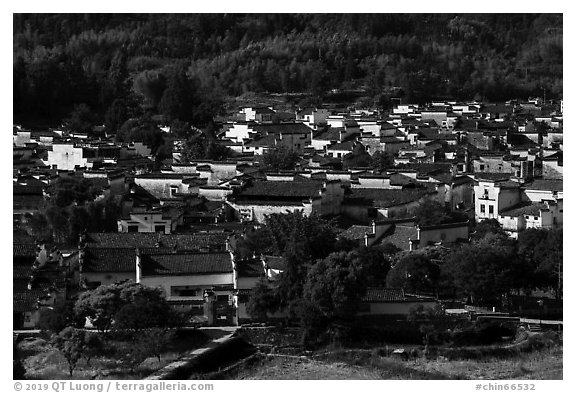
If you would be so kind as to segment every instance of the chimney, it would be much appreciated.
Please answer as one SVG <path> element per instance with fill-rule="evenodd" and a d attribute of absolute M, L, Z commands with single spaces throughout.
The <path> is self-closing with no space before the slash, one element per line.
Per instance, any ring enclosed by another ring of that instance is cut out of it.
<path fill-rule="evenodd" d="M 139 248 L 136 248 L 136 282 L 139 283 L 141 282 L 142 274 L 142 267 L 141 254 Z"/>
<path fill-rule="evenodd" d="M 233 281 L 234 289 L 238 289 L 238 269 L 237 262 L 233 253 L 233 252 L 230 251 L 229 253 L 230 255 L 233 272 Z"/>

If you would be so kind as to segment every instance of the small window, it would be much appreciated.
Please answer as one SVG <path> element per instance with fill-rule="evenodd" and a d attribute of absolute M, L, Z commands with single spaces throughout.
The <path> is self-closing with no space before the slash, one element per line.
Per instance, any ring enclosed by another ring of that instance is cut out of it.
<path fill-rule="evenodd" d="M 217 295 L 216 298 L 217 301 L 227 302 L 229 300 L 229 296 L 227 295 Z"/>
<path fill-rule="evenodd" d="M 479 167 L 481 172 L 482 171 L 485 169 L 485 166 L 482 164 L 481 163 Z"/>
<path fill-rule="evenodd" d="M 159 232 L 164 233 L 165 231 L 165 226 L 163 225 L 157 225 L 154 227 L 154 231 L 157 232 Z"/>
<path fill-rule="evenodd" d="M 485 206 L 486 205 L 482 204 L 481 203 L 480 208 L 481 213 L 485 213 Z"/>
<path fill-rule="evenodd" d="M 128 228 L 128 232 L 138 232 L 138 226 L 136 225 L 129 225 Z"/>
<path fill-rule="evenodd" d="M 489 214 L 493 214 L 494 212 L 494 207 L 495 206 L 491 205 L 489 207 Z"/>

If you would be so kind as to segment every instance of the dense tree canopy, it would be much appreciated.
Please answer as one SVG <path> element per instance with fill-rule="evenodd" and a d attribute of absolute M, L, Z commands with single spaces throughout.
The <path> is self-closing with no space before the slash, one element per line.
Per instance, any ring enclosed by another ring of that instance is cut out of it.
<path fill-rule="evenodd" d="M 546 88 L 546 97 L 562 96 L 562 63 L 563 57 L 562 14 L 261 14 L 257 15 L 229 14 L 14 14 L 13 43 L 14 113 L 17 121 L 58 121 L 73 110 L 74 105 L 84 103 L 102 118 L 115 99 L 136 95 L 142 98 L 143 107 L 182 119 L 195 113 L 196 104 L 184 110 L 183 104 L 201 92 L 202 101 L 225 95 L 238 95 L 248 91 L 265 92 L 308 92 L 324 96 L 329 89 L 360 88 L 369 97 L 383 105 L 389 105 L 391 96 L 401 97 L 405 101 L 422 102 L 432 98 L 449 96 L 458 99 L 471 99 L 476 96 L 493 101 L 541 95 Z M 211 103 L 196 114 L 213 108 Z"/>
<path fill-rule="evenodd" d="M 165 327 L 177 320 L 172 315 L 171 310 L 161 292 L 158 288 L 150 288 L 130 281 L 108 285 L 103 285 L 93 290 L 81 293 L 74 307 L 76 315 L 88 318 L 99 331 L 106 331 L 112 328 L 119 329 L 137 330 L 155 327 Z"/>
<path fill-rule="evenodd" d="M 526 286 L 526 276 L 527 270 L 518 256 L 514 240 L 509 238 L 505 235 L 489 233 L 483 238 L 462 247 L 449 255 L 446 262 L 442 267 L 445 273 L 451 276 L 454 284 L 461 294 L 467 296 L 474 304 L 485 304 L 489 305 L 502 304 L 503 298 L 514 289 Z"/>

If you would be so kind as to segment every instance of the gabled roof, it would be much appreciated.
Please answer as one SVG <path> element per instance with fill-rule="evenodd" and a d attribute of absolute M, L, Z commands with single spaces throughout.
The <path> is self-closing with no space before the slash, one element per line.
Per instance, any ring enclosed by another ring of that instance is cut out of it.
<path fill-rule="evenodd" d="M 142 276 L 164 276 L 213 274 L 232 273 L 233 271 L 231 257 L 230 253 L 226 252 L 214 253 L 159 254 L 149 255 L 144 254 L 142 257 Z"/>
<path fill-rule="evenodd" d="M 13 256 L 16 257 L 27 257 L 36 258 L 38 250 L 38 246 L 37 245 L 32 243 L 28 244 L 17 243 L 13 243 Z"/>
<path fill-rule="evenodd" d="M 509 209 L 503 211 L 499 213 L 502 216 L 513 217 L 517 217 L 525 215 L 540 216 L 540 212 L 543 210 L 548 210 L 548 206 L 543 203 L 535 203 L 531 204 L 523 204 L 517 205 Z"/>
<path fill-rule="evenodd" d="M 356 240 L 363 240 L 366 234 L 373 234 L 372 226 L 354 225 L 349 228 L 341 233 L 339 236 L 347 239 Z"/>
<path fill-rule="evenodd" d="M 315 135 L 314 134 L 312 139 L 317 140 L 332 141 L 336 141 L 340 140 L 340 132 L 343 131 L 343 128 L 331 127 L 326 130 L 327 131 L 319 132 Z"/>
<path fill-rule="evenodd" d="M 355 145 L 355 141 L 347 141 L 345 142 L 337 143 L 330 145 L 327 149 L 327 150 L 352 151 Z"/>
<path fill-rule="evenodd" d="M 530 183 L 526 183 L 523 187 L 527 190 L 533 190 L 554 191 L 563 191 L 563 180 L 555 180 L 535 179 Z"/>
<path fill-rule="evenodd" d="M 121 273 L 127 273 L 131 272 L 135 274 L 136 252 L 136 248 L 93 248 L 85 250 L 83 272 L 94 273 L 110 272 Z"/>
<path fill-rule="evenodd" d="M 427 195 L 435 192 L 428 189 L 420 189 L 422 188 L 400 190 L 402 189 L 382 189 L 360 188 L 350 189 L 350 194 L 346 195 L 344 203 L 351 205 L 360 205 L 371 206 L 379 208 L 385 208 L 404 204 L 416 201 Z"/>
<path fill-rule="evenodd" d="M 394 224 L 392 228 L 385 234 L 381 241 L 382 244 L 387 243 L 391 243 L 403 250 L 410 250 L 410 240 L 418 240 L 418 231 L 416 226 L 407 223 L 405 224 Z"/>
<path fill-rule="evenodd" d="M 280 256 L 265 256 L 263 257 L 267 267 L 270 269 L 279 270 L 285 270 L 286 266 L 286 260 L 284 257 Z"/>
<path fill-rule="evenodd" d="M 256 124 L 251 127 L 253 130 L 261 134 L 271 133 L 276 134 L 310 134 L 312 131 L 312 129 L 304 124 L 300 123 L 282 123 L 278 124 Z"/>
<path fill-rule="evenodd" d="M 239 277 L 259 277 L 264 275 L 264 267 L 261 259 L 257 258 L 251 258 L 249 259 L 237 260 L 237 271 Z"/>
<path fill-rule="evenodd" d="M 320 191 L 322 190 L 324 182 L 312 180 L 310 181 L 293 182 L 289 181 L 254 181 L 239 193 L 237 197 L 282 197 L 307 199 L 320 196 Z"/>
<path fill-rule="evenodd" d="M 278 136 L 274 134 L 269 134 L 255 139 L 246 143 L 246 147 L 272 147 L 276 146 L 276 142 L 278 138 Z"/>
<path fill-rule="evenodd" d="M 403 289 L 399 288 L 367 288 L 366 293 L 361 300 L 364 302 L 401 302 L 406 300 Z"/>
<path fill-rule="evenodd" d="M 197 250 L 207 248 L 220 249 L 224 249 L 226 244 L 227 234 L 222 232 L 211 231 L 211 232 L 188 234 L 171 234 L 167 235 L 163 233 L 87 233 L 86 240 L 87 247 L 92 249 L 99 248 L 149 248 L 156 247 L 183 250 Z"/>

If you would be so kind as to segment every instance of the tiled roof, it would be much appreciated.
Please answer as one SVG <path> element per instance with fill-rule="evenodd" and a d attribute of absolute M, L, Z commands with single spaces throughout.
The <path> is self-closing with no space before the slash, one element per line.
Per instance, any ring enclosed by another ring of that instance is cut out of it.
<path fill-rule="evenodd" d="M 332 128 L 332 127 L 327 130 L 326 131 L 315 134 L 313 137 L 314 140 L 334 141 L 338 141 L 340 138 L 340 131 L 343 131 L 343 128 Z"/>
<path fill-rule="evenodd" d="M 510 173 L 483 173 L 479 172 L 474 174 L 475 179 L 478 180 L 499 181 L 506 180 L 510 179 L 511 175 Z"/>
<path fill-rule="evenodd" d="M 563 180 L 552 180 L 537 179 L 530 183 L 524 184 L 524 188 L 528 190 L 536 190 L 559 191 L 563 191 Z"/>
<path fill-rule="evenodd" d="M 367 233 L 370 234 L 372 233 L 372 227 L 370 226 L 353 225 L 353 226 L 344 231 L 340 234 L 341 237 L 353 240 L 357 240 L 364 239 L 364 238 Z"/>
<path fill-rule="evenodd" d="M 264 259 L 268 268 L 276 270 L 284 270 L 286 267 L 286 260 L 284 257 L 280 256 L 264 256 Z"/>
<path fill-rule="evenodd" d="M 272 147 L 276 146 L 276 142 L 278 138 L 278 136 L 273 134 L 268 134 L 270 135 L 265 135 L 259 138 L 255 138 L 255 139 L 246 143 L 246 147 Z"/>
<path fill-rule="evenodd" d="M 239 277 L 261 277 L 264 273 L 264 269 L 262 261 L 258 258 L 250 258 L 252 259 L 238 260 L 237 263 L 238 273 Z"/>
<path fill-rule="evenodd" d="M 183 254 L 167 254 L 143 255 L 142 259 L 142 276 L 149 276 L 184 275 L 232 273 L 233 271 L 230 253 L 225 252 L 223 253 L 205 253 Z"/>
<path fill-rule="evenodd" d="M 334 150 L 351 151 L 354 147 L 354 142 L 352 141 L 346 141 L 348 142 L 336 143 L 334 144 L 329 146 L 327 150 Z"/>
<path fill-rule="evenodd" d="M 132 248 L 91 248 L 85 250 L 85 255 L 84 260 L 83 271 L 95 273 L 96 272 L 135 272 L 136 254 L 136 250 Z"/>
<path fill-rule="evenodd" d="M 43 195 L 33 194 L 25 195 L 19 194 L 21 195 L 13 194 L 13 206 L 14 210 L 25 208 L 35 208 L 35 209 L 39 208 L 42 203 L 44 199 Z"/>
<path fill-rule="evenodd" d="M 382 136 L 384 137 L 380 137 L 380 142 L 383 143 L 408 143 L 408 141 L 391 136 Z"/>
<path fill-rule="evenodd" d="M 408 176 L 404 175 L 400 173 L 392 173 L 390 176 L 390 185 L 395 186 L 406 185 L 415 182 L 415 179 L 412 178 Z"/>
<path fill-rule="evenodd" d="M 303 181 L 296 184 L 294 182 L 260 181 L 255 181 L 239 193 L 239 196 L 280 197 L 300 198 L 305 199 L 319 196 L 324 183 L 320 181 Z"/>
<path fill-rule="evenodd" d="M 271 133 L 277 134 L 281 133 L 286 134 L 309 134 L 313 131 L 311 128 L 301 123 L 282 123 L 280 124 L 257 124 L 251 127 L 258 133 L 262 134 Z"/>
<path fill-rule="evenodd" d="M 371 189 L 367 188 L 363 189 L 360 188 L 350 189 L 350 194 L 345 197 L 345 204 L 356 204 L 365 205 L 383 208 L 400 205 L 416 201 L 433 192 L 426 189 L 407 189 L 403 190 L 395 189 Z"/>
<path fill-rule="evenodd" d="M 44 290 L 40 289 L 35 290 L 26 290 L 15 292 L 13 294 L 13 312 L 27 312 L 35 310 L 37 305 L 38 299 L 45 294 Z"/>
<path fill-rule="evenodd" d="M 399 288 L 368 288 L 365 295 L 360 299 L 364 302 L 401 302 L 406 300 L 403 289 Z"/>
<path fill-rule="evenodd" d="M 35 258 L 37 254 L 38 247 L 37 245 L 32 243 L 26 244 L 13 243 L 13 256 L 16 257 L 30 257 Z"/>
<path fill-rule="evenodd" d="M 517 217 L 525 215 L 540 216 L 541 210 L 548 210 L 548 206 L 543 203 L 536 203 L 532 204 L 526 204 L 518 206 L 518 204 L 510 209 L 501 212 L 500 215 L 510 217 Z"/>
<path fill-rule="evenodd" d="M 389 230 L 389 234 L 382 238 L 381 243 L 391 243 L 403 250 L 410 250 L 410 240 L 417 240 L 418 234 L 417 228 L 415 226 L 401 225 L 396 224 Z"/>
<path fill-rule="evenodd" d="M 206 248 L 219 249 L 224 249 L 226 245 L 227 234 L 223 232 L 214 232 L 186 234 L 172 234 L 168 235 L 161 233 L 91 233 L 87 234 L 87 246 L 92 249 L 97 248 L 134 248 L 139 247 L 143 248 L 150 247 L 156 247 L 157 243 L 162 248 L 176 248 L 180 250 L 197 250 Z"/>

